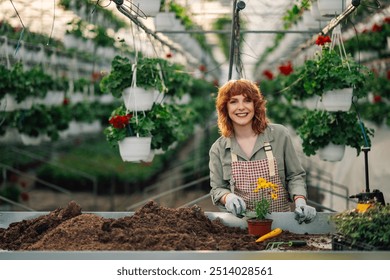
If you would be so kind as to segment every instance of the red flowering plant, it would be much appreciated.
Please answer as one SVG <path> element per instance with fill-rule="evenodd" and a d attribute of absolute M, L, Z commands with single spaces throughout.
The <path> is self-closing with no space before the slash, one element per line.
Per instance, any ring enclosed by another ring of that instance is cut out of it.
<path fill-rule="evenodd" d="M 273 80 L 274 76 L 272 72 L 273 71 L 271 71 L 267 69 L 265 70 L 264 70 L 262 74 L 269 80 Z"/>
<path fill-rule="evenodd" d="M 108 126 L 103 131 L 106 136 L 107 141 L 109 142 L 111 146 L 115 147 L 118 145 L 118 141 L 120 141 L 127 137 L 137 136 L 138 137 L 146 137 L 151 136 L 151 132 L 154 128 L 154 124 L 152 119 L 148 118 L 146 114 L 142 112 L 132 113 L 128 112 L 123 104 L 114 110 L 113 111 L 108 121 Z"/>
<path fill-rule="evenodd" d="M 290 75 L 293 71 L 292 63 L 289 60 L 288 62 L 279 66 L 278 68 L 281 74 L 285 75 L 286 76 Z"/>
<path fill-rule="evenodd" d="M 290 100 L 292 99 L 303 100 L 314 95 L 322 96 L 324 92 L 335 89 L 354 88 L 354 95 L 358 97 L 362 97 L 367 95 L 367 81 L 372 74 L 367 67 L 356 62 L 349 54 L 341 56 L 337 45 L 333 48 L 330 47 L 331 39 L 327 36 L 319 36 L 316 41 L 317 45 L 321 46 L 321 50 L 316 53 L 314 59 L 309 59 L 301 66 L 296 68 L 294 72 L 286 82 L 286 97 Z"/>

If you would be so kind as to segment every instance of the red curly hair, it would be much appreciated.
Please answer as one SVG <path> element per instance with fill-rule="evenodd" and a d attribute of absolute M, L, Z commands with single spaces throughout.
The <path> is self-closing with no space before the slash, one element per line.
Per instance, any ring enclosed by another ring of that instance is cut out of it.
<path fill-rule="evenodd" d="M 242 94 L 246 97 L 250 98 L 253 102 L 255 111 L 252 126 L 253 131 L 257 134 L 261 134 L 266 128 L 268 124 L 268 120 L 266 116 L 266 101 L 259 88 L 254 82 L 244 79 L 237 80 L 231 80 L 224 84 L 218 91 L 218 95 L 216 101 L 216 107 L 218 118 L 218 127 L 222 136 L 226 137 L 230 137 L 233 133 L 233 125 L 231 120 L 228 115 L 227 104 L 232 96 L 240 95 Z"/>

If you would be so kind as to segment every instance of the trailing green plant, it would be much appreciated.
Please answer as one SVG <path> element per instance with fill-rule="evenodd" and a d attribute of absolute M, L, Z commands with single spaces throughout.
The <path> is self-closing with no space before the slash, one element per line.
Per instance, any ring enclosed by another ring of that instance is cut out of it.
<path fill-rule="evenodd" d="M 51 138 L 52 141 L 58 140 L 59 136 L 58 130 L 56 124 L 57 120 L 52 118 L 52 116 L 49 112 L 48 108 L 44 105 L 38 104 L 34 104 L 30 109 L 26 110 L 19 110 L 14 113 L 13 120 L 13 126 L 16 127 L 19 132 L 30 136 L 35 137 L 46 135 Z"/>
<path fill-rule="evenodd" d="M 345 47 L 346 51 L 352 54 L 359 51 L 377 51 L 379 56 L 381 54 L 379 53 L 387 48 L 387 39 L 390 35 L 390 22 L 385 22 L 381 24 L 374 23 L 370 30 L 365 30 L 365 32 L 360 33 L 345 42 Z"/>
<path fill-rule="evenodd" d="M 126 27 L 126 23 L 118 17 L 109 9 L 100 5 L 101 4 L 95 1 L 92 2 L 88 0 L 60 0 L 58 4 L 67 10 L 71 10 L 77 13 L 81 10 L 84 5 L 86 15 L 97 14 L 103 14 L 104 20 L 103 25 L 118 30 L 118 29 Z"/>
<path fill-rule="evenodd" d="M 331 221 L 335 224 L 336 232 L 351 241 L 352 241 L 352 245 L 359 243 L 370 245 L 382 249 L 390 249 L 390 205 L 382 206 L 384 205 L 378 205 L 369 208 L 364 212 L 359 212 L 354 209 L 342 212 L 331 217 Z"/>
<path fill-rule="evenodd" d="M 106 28 L 99 26 L 97 26 L 92 29 L 93 34 L 94 32 L 95 34 L 93 40 L 96 44 L 97 46 L 106 47 L 114 47 L 115 41 L 115 39 L 107 34 Z"/>
<path fill-rule="evenodd" d="M 390 119 L 389 115 L 390 109 L 390 105 L 381 98 L 381 96 L 374 96 L 374 100 L 378 100 L 372 103 L 370 102 L 359 103 L 357 106 L 360 113 L 361 117 L 368 121 L 370 121 L 374 123 L 379 126 L 385 124 L 389 126 L 390 124 Z"/>
<path fill-rule="evenodd" d="M 182 112 L 180 106 L 173 104 L 159 104 L 155 103 L 150 111 L 146 112 L 146 117 L 152 121 L 154 125 L 151 131 L 152 136 L 152 140 L 151 145 L 152 149 L 161 149 L 165 151 L 169 149 L 171 145 L 177 142 L 181 141 L 188 135 L 184 133 L 184 127 L 191 124 L 182 122 L 181 118 Z"/>
<path fill-rule="evenodd" d="M 3 98 L 8 91 L 9 90 L 10 78 L 10 72 L 6 67 L 5 65 L 0 64 L 0 100 Z"/>
<path fill-rule="evenodd" d="M 25 71 L 22 63 L 18 62 L 9 70 L 5 69 L 4 67 L 0 68 L 0 72 L 5 75 L 0 80 L 0 87 L 2 86 L 4 91 L 0 95 L 7 93 L 14 97 L 18 104 L 19 103 L 25 100 L 29 97 L 43 98 L 52 87 L 53 83 L 53 79 L 49 75 L 45 73 L 40 65 L 37 65 L 28 70 Z"/>
<path fill-rule="evenodd" d="M 91 123 L 96 119 L 95 112 L 94 110 L 91 110 L 91 104 L 87 102 L 79 102 L 72 105 L 71 106 L 71 111 L 72 119 L 79 122 Z"/>
<path fill-rule="evenodd" d="M 297 128 L 297 132 L 302 140 L 303 151 L 307 156 L 314 155 L 319 149 L 324 147 L 330 143 L 349 146 L 356 149 L 358 155 L 359 155 L 362 147 L 371 145 L 370 136 L 374 136 L 374 132 L 372 129 L 368 129 L 364 124 L 360 125 L 356 113 L 351 111 L 347 112 L 334 112 L 320 111 L 316 110 L 312 111 L 307 110 L 303 118 L 303 124 Z M 364 129 L 366 137 L 363 135 L 362 126 Z"/>
<path fill-rule="evenodd" d="M 57 106 L 52 106 L 48 108 L 48 113 L 53 121 L 53 124 L 57 131 L 63 131 L 69 128 L 69 124 L 72 119 L 71 108 L 69 105 L 65 104 Z"/>
<path fill-rule="evenodd" d="M 273 123 L 279 123 L 287 125 L 291 125 L 294 129 L 298 128 L 302 123 L 304 118 L 303 117 L 306 111 L 306 110 L 300 107 L 290 104 L 283 100 L 275 100 L 271 99 L 271 100 L 267 99 L 267 115 Z"/>
<path fill-rule="evenodd" d="M 303 100 L 315 95 L 321 96 L 326 92 L 330 90 L 348 88 L 354 88 L 353 93 L 357 98 L 365 97 L 368 91 L 367 82 L 372 76 L 372 72 L 366 67 L 356 62 L 348 53 L 346 57 L 340 56 L 339 52 L 334 48 L 329 48 L 330 38 L 318 53 L 317 51 L 314 58 L 306 60 L 302 66 L 296 67 L 294 72 L 285 80 L 285 84 L 286 88 L 283 92 L 288 100 Z"/>
<path fill-rule="evenodd" d="M 106 136 L 106 140 L 109 142 L 112 147 L 116 147 L 118 145 L 118 141 L 120 141 L 127 137 L 137 136 L 142 137 L 147 137 L 152 136 L 152 132 L 155 125 L 152 119 L 143 113 L 139 113 L 136 115 L 128 112 L 123 104 L 119 106 L 119 107 L 112 111 L 111 115 L 108 121 L 108 127 L 105 128 L 103 132 Z"/>
<path fill-rule="evenodd" d="M 161 92 L 165 91 L 165 86 L 162 77 L 162 71 L 164 71 L 164 66 L 167 62 L 163 59 L 159 58 L 152 58 L 142 57 L 137 59 L 137 61 L 130 61 L 129 57 L 115 56 L 111 64 L 111 69 L 110 73 L 102 78 L 100 85 L 102 92 L 109 93 L 118 98 L 122 96 L 123 90 L 133 85 L 133 73 L 136 65 L 136 85 L 145 89 L 156 89 Z"/>
<path fill-rule="evenodd" d="M 184 66 L 179 64 L 173 63 L 172 64 L 164 61 L 163 66 L 164 64 L 163 73 L 162 71 L 165 87 L 166 85 L 166 90 L 165 94 L 172 97 L 176 99 L 180 99 L 186 93 L 188 93 L 193 83 L 193 77 L 186 71 Z"/>

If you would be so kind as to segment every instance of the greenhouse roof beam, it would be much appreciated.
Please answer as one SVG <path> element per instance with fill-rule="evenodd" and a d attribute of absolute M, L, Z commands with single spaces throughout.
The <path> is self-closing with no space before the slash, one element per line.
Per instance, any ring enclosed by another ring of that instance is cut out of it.
<path fill-rule="evenodd" d="M 184 55 L 191 61 L 187 54 L 183 51 L 182 50 L 177 48 L 168 42 L 167 42 L 158 36 L 155 32 L 151 30 L 138 20 L 138 18 L 134 15 L 126 8 L 122 5 L 117 4 L 117 9 L 123 14 L 127 17 L 139 27 L 146 33 L 154 38 L 164 45 L 168 47 L 172 50 L 176 51 L 183 54 Z M 121 2 L 123 3 L 123 1 L 118 0 L 113 2 L 116 2 L 114 3 Z M 197 63 L 194 61 L 192 61 L 192 63 Z"/>

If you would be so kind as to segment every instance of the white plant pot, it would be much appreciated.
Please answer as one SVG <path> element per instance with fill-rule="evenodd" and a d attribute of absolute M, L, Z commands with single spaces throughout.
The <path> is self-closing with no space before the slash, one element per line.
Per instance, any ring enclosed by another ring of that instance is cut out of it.
<path fill-rule="evenodd" d="M 64 92 L 58 91 L 48 91 L 45 97 L 45 98 L 38 100 L 40 101 L 35 103 L 38 103 L 48 105 L 61 105 L 64 99 Z"/>
<path fill-rule="evenodd" d="M 345 151 L 345 145 L 336 145 L 332 143 L 330 143 L 325 147 L 321 149 L 318 150 L 318 155 L 321 160 L 326 161 L 333 162 L 340 161 L 343 159 Z"/>
<path fill-rule="evenodd" d="M 122 94 L 125 105 L 128 111 L 146 111 L 151 109 L 153 105 L 155 98 L 156 94 L 158 94 L 158 91 L 154 90 L 146 90 L 142 88 L 138 87 L 129 87 L 124 90 Z"/>
<path fill-rule="evenodd" d="M 335 17 L 339 15 L 343 12 L 343 7 L 345 10 L 346 5 L 345 4 L 345 0 L 319 0 L 317 1 L 318 5 L 318 8 L 321 16 L 326 17 L 331 17 L 329 18 Z"/>
<path fill-rule="evenodd" d="M 152 17 L 156 16 L 160 9 L 161 4 L 161 0 L 134 0 L 130 1 L 132 2 L 131 8 L 134 12 L 140 16 L 144 15 L 148 17 Z"/>
<path fill-rule="evenodd" d="M 133 162 L 146 161 L 150 158 L 151 150 L 151 143 L 152 137 L 128 137 L 118 142 L 120 154 L 123 161 Z"/>
<path fill-rule="evenodd" d="M 177 20 L 175 17 L 175 13 L 171 12 L 161 12 L 156 15 L 154 19 L 155 30 L 158 31 L 162 31 L 173 30 Z"/>
<path fill-rule="evenodd" d="M 34 146 L 39 145 L 42 141 L 42 136 L 33 137 L 26 134 L 20 134 L 21 140 L 24 145 L 29 145 Z"/>
<path fill-rule="evenodd" d="M 353 89 L 354 88 L 346 88 L 342 89 L 337 89 L 325 92 L 322 97 L 322 104 L 325 109 L 325 110 L 333 112 L 338 111 L 348 111 L 350 108 L 352 103 Z"/>

